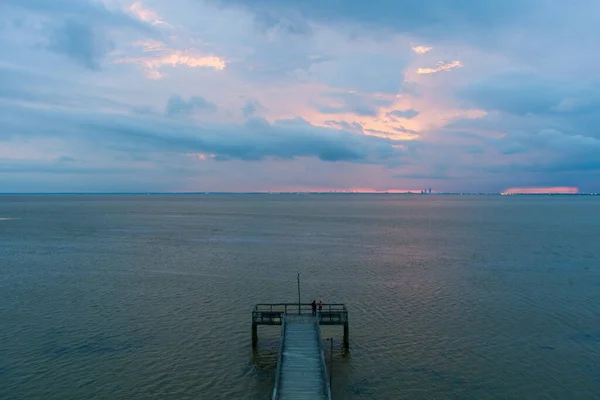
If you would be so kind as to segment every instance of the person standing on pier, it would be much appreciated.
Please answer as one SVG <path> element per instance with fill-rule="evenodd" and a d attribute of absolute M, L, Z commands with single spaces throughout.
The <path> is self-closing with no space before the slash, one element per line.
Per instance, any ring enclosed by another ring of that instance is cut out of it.
<path fill-rule="evenodd" d="M 317 308 L 316 300 L 313 300 L 312 305 L 311 303 L 312 309 L 312 315 L 315 316 L 316 316 L 316 312 Z"/>
<path fill-rule="evenodd" d="M 318 305 L 319 313 L 320 314 L 321 314 L 323 306 L 323 302 L 324 301 L 320 300 Z"/>

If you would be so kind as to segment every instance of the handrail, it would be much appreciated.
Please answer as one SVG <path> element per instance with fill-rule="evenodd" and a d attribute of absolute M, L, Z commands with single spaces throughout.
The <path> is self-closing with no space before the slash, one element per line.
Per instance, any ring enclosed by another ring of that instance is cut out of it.
<path fill-rule="evenodd" d="M 291 307 L 298 307 L 298 303 L 258 303 L 255 305 L 255 309 L 258 306 L 263 306 L 267 307 L 276 306 L 282 307 L 286 306 Z M 345 304 L 341 303 L 323 303 L 324 307 L 326 306 L 330 306 L 345 307 Z M 312 303 L 301 303 L 300 305 L 302 306 L 311 307 Z"/>
<path fill-rule="evenodd" d="M 321 367 L 323 373 L 324 379 L 324 389 L 327 396 L 327 399 L 331 399 L 331 390 L 329 378 L 327 372 L 327 367 L 325 362 L 324 351 L 322 343 L 322 336 L 319 322 L 316 317 L 314 321 L 316 326 L 316 330 L 318 347 L 320 355 Z"/>
<path fill-rule="evenodd" d="M 254 306 L 252 313 L 253 323 L 271 325 L 281 325 L 281 320 L 285 314 L 312 315 L 312 303 L 304 303 L 300 305 L 300 310 L 297 303 L 259 303 Z M 339 325 L 346 324 L 348 319 L 348 312 L 345 304 L 335 304 L 324 304 L 322 311 L 318 314 L 320 323 L 328 325 Z"/>
<path fill-rule="evenodd" d="M 292 310 L 298 311 L 298 309 L 303 310 L 312 311 L 312 303 L 301 303 L 300 306 L 296 303 L 259 303 L 254 306 L 253 311 L 283 311 L 288 312 Z M 345 304 L 330 303 L 332 304 L 323 304 L 323 310 L 334 311 L 338 312 L 341 311 L 347 311 Z"/>
<path fill-rule="evenodd" d="M 282 320 L 281 336 L 280 338 L 278 356 L 276 374 L 274 388 L 272 396 L 272 400 L 278 400 L 278 392 L 280 376 L 281 371 L 280 370 L 282 363 L 285 335 L 285 331 L 286 327 L 285 322 L 285 315 L 284 313 Z"/>
<path fill-rule="evenodd" d="M 293 303 L 287 302 L 278 302 L 276 303 L 255 303 L 258 305 L 290 305 L 297 306 L 298 304 L 297 302 Z M 343 303 L 324 303 L 324 305 L 337 305 L 342 306 L 345 304 Z M 302 305 L 309 305 L 309 306 L 313 303 L 299 303 Z"/>
<path fill-rule="evenodd" d="M 255 305 L 260 306 L 272 306 L 270 305 L 277 306 L 296 306 L 299 304 L 297 303 L 258 303 Z M 323 306 L 343 306 L 346 304 L 342 303 L 323 303 Z M 305 306 L 309 306 L 313 303 L 300 303 L 300 305 Z"/>

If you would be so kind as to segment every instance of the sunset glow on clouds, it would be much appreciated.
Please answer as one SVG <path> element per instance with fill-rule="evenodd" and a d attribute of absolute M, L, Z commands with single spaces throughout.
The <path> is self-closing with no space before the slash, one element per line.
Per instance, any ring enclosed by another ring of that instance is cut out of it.
<path fill-rule="evenodd" d="M 438 62 L 434 68 L 419 68 L 417 71 L 418 74 L 431 74 L 442 71 L 448 71 L 452 69 L 461 67 L 463 66 L 460 61 L 453 61 L 448 63 L 440 61 L 441 62 Z"/>
<path fill-rule="evenodd" d="M 156 12 L 152 10 L 144 8 L 146 7 L 139 1 L 132 4 L 128 9 L 141 20 L 147 22 L 157 25 L 168 25 L 166 22 L 162 21 Z"/>
<path fill-rule="evenodd" d="M 62 0 L 58 2 L 7 0 L 0 3 L 0 184 L 0 191 L 194 191 L 319 190 L 397 192 L 433 187 L 433 191 L 530 193 L 551 190 L 562 193 L 597 191 L 600 180 L 600 57 L 597 48 L 599 3 L 587 0 L 572 5 L 543 0 L 527 0 L 475 1 L 346 0 L 342 2 L 258 0 Z M 577 32 L 577 41 L 559 32 Z"/>
<path fill-rule="evenodd" d="M 412 49 L 416 54 L 424 54 L 432 50 L 432 47 L 424 46 L 413 46 Z"/>
<path fill-rule="evenodd" d="M 218 70 L 223 70 L 226 66 L 226 62 L 221 58 L 214 56 L 199 56 L 187 53 L 183 51 L 166 51 L 165 53 L 155 56 L 147 56 L 136 58 L 122 58 L 115 61 L 116 64 L 123 64 L 127 63 L 138 64 L 142 66 L 146 69 L 147 75 L 150 79 L 157 79 L 163 77 L 160 71 L 160 69 L 166 66 L 176 67 L 183 66 L 190 68 L 198 68 L 202 67 L 211 68 Z"/>
<path fill-rule="evenodd" d="M 574 187 L 536 187 L 532 188 L 510 188 L 502 192 L 504 194 L 575 194 L 579 193 L 578 188 Z"/>

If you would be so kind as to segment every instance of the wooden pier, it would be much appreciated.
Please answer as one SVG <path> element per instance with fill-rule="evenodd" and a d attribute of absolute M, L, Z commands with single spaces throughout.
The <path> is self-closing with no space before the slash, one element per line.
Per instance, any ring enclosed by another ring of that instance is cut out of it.
<path fill-rule="evenodd" d="M 322 311 L 313 316 L 311 304 L 299 304 L 283 303 L 281 304 L 257 304 L 252 313 L 252 346 L 256 347 L 258 339 L 258 325 L 281 325 L 281 336 L 279 345 L 278 362 L 272 400 L 305 399 L 331 399 L 331 393 L 324 356 L 320 325 L 340 325 L 344 326 L 343 344 L 346 350 L 349 346 L 348 312 L 344 304 L 324 304 Z"/>

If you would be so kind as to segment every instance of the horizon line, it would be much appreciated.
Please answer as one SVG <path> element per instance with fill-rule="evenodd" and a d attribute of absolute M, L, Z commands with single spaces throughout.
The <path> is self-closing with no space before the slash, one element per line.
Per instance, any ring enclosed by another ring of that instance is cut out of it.
<path fill-rule="evenodd" d="M 179 192 L 147 191 L 123 192 L 117 191 L 112 192 L 74 191 L 66 191 L 64 192 L 0 192 L 0 195 L 201 195 L 224 194 L 233 194 L 237 195 L 246 194 L 266 194 L 270 195 L 289 194 L 322 194 L 345 195 L 370 195 L 374 194 L 385 195 L 416 195 L 421 196 L 444 195 L 448 195 L 507 196 L 529 196 L 552 195 L 570 196 L 589 195 L 600 195 L 600 192 L 561 193 L 557 192 L 523 193 L 491 192 L 438 192 L 424 193 L 412 191 L 403 192 L 371 191 L 373 192 L 354 191 L 197 191 L 191 192 L 183 191 Z"/>

